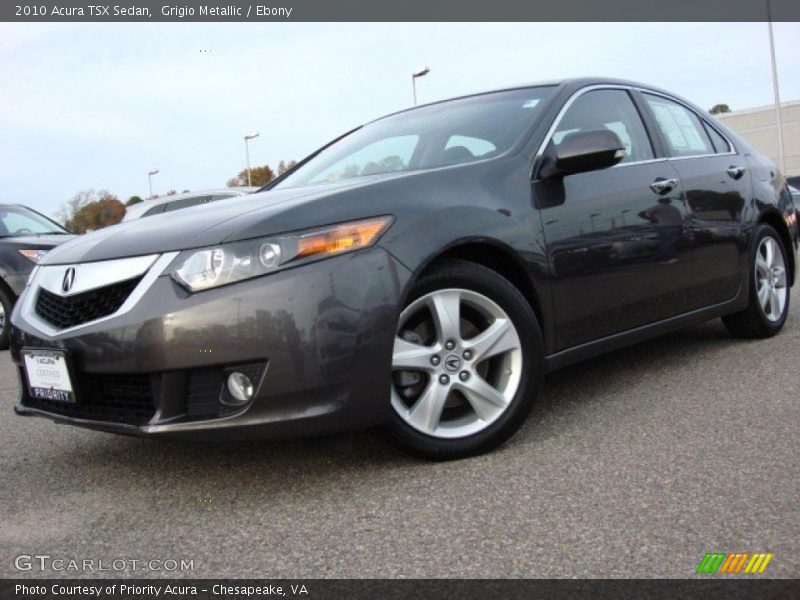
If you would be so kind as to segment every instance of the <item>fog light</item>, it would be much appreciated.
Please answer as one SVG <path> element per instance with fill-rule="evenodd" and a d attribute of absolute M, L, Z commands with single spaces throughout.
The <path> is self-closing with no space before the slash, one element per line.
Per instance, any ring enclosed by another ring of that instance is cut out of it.
<path fill-rule="evenodd" d="M 254 390 L 253 384 L 249 377 L 243 373 L 237 371 L 230 373 L 227 379 L 227 388 L 233 399 L 240 403 L 245 403 L 251 400 L 253 396 Z"/>

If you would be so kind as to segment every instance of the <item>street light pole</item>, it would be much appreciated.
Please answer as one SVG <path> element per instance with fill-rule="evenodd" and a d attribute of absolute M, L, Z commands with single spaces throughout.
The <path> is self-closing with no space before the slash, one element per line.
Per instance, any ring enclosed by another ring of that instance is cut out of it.
<path fill-rule="evenodd" d="M 152 176 L 158 174 L 159 170 L 158 169 L 154 169 L 148 173 L 149 189 L 150 194 L 149 197 L 152 198 L 153 196 L 152 180 Z"/>
<path fill-rule="evenodd" d="M 414 105 L 417 105 L 416 82 L 416 78 L 426 76 L 430 71 L 429 67 L 425 66 L 412 73 L 412 85 L 413 97 Z"/>
<path fill-rule="evenodd" d="M 248 186 L 252 185 L 251 184 L 251 172 L 249 152 L 249 140 L 259 137 L 259 132 L 255 132 L 244 136 L 246 155 L 247 176 Z"/>
<path fill-rule="evenodd" d="M 767 14 L 770 48 L 772 77 L 776 120 L 777 130 L 778 152 L 779 155 L 778 160 L 782 173 L 786 176 L 786 169 L 784 152 L 783 133 L 781 109 L 775 50 L 774 43 L 773 25 L 771 15 L 771 5 L 770 0 L 766 0 L 767 8 Z"/>

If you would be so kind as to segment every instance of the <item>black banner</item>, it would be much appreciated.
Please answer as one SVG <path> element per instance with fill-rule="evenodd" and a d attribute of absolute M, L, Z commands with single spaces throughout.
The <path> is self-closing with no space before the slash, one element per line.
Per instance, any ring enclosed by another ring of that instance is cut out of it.
<path fill-rule="evenodd" d="M 137 579 L 117 580 L 0 580 L 0 598 L 7 600 L 35 599 L 40 600 L 148 600 L 165 599 L 222 600 L 248 598 L 267 599 L 288 598 L 318 600 L 350 600 L 367 599 L 380 600 L 433 598 L 444 600 L 451 598 L 462 600 L 501 598 L 505 600 L 536 598 L 580 600 L 597 600 L 606 598 L 639 600 L 645 596 L 648 600 L 671 599 L 746 598 L 764 600 L 800 597 L 800 583 L 796 580 L 713 578 L 707 579 L 675 580 L 374 580 L 370 579 L 340 580 L 146 580 Z"/>
<path fill-rule="evenodd" d="M 159 0 L 117 0 L 106 4 L 98 0 L 4 0 L 0 5 L 0 21 L 35 22 L 140 22 L 189 21 L 222 22 L 245 21 L 268 22 L 408 22 L 596 21 L 751 22 L 768 20 L 767 0 L 515 0 L 405 0 L 401 2 L 377 2 L 373 0 L 178 0 L 174 2 Z M 800 3 L 796 0 L 769 0 L 772 21 L 800 21 Z"/>

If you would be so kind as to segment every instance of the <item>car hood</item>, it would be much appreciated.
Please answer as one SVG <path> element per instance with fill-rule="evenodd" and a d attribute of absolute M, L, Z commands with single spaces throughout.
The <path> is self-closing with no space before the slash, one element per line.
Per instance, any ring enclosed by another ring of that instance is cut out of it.
<path fill-rule="evenodd" d="M 345 191 L 374 184 L 377 179 L 384 180 L 391 177 L 368 177 L 346 182 L 256 193 L 122 223 L 81 236 L 48 253 L 40 264 L 69 264 L 167 252 L 207 246 L 240 239 L 244 239 L 322 224 L 315 221 L 311 210 L 299 210 L 307 205 Z M 288 212 L 305 214 L 302 224 L 295 218 L 291 222 L 277 217 Z"/>

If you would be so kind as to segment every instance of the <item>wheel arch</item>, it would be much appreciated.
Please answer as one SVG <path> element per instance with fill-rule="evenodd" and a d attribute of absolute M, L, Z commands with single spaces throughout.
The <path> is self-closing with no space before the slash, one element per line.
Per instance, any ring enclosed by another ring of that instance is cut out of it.
<path fill-rule="evenodd" d="M 479 264 L 496 272 L 511 282 L 524 296 L 534 313 L 539 323 L 546 348 L 548 348 L 549 314 L 543 296 L 537 288 L 522 259 L 514 250 L 495 240 L 481 239 L 461 240 L 431 257 L 419 268 L 409 285 L 409 290 L 418 279 L 442 262 L 449 260 L 462 260 Z"/>

